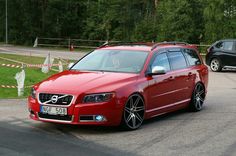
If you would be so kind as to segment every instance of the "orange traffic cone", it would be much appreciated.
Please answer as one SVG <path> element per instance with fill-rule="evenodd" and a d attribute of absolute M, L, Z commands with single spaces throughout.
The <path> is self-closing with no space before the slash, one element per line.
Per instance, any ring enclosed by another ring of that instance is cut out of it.
<path fill-rule="evenodd" d="M 72 43 L 70 46 L 70 51 L 74 51 L 74 47 Z"/>

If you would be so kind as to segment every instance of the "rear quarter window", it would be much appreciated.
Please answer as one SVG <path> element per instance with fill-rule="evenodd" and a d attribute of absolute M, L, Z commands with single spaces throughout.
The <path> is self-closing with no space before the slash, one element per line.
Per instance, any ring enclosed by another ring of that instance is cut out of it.
<path fill-rule="evenodd" d="M 184 49 L 184 53 L 188 61 L 190 66 L 193 66 L 202 64 L 200 59 L 196 51 L 191 49 Z"/>
<path fill-rule="evenodd" d="M 224 42 L 223 50 L 224 49 L 225 50 L 232 51 L 233 49 L 234 42 L 232 41 L 228 41 Z"/>

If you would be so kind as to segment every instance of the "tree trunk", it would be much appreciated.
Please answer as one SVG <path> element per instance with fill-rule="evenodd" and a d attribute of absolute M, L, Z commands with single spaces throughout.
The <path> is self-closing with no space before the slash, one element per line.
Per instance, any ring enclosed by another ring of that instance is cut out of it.
<path fill-rule="evenodd" d="M 45 30 L 45 14 L 48 2 L 48 0 L 42 0 L 42 27 L 43 33 Z"/>

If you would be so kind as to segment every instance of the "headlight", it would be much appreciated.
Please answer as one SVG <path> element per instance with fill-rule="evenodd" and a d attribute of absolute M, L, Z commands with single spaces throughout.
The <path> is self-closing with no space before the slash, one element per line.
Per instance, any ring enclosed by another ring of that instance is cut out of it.
<path fill-rule="evenodd" d="M 94 94 L 86 95 L 83 100 L 83 103 L 93 103 L 106 102 L 110 100 L 110 99 L 114 97 L 114 93 L 102 93 L 100 94 Z"/>
<path fill-rule="evenodd" d="M 34 88 L 31 88 L 31 92 L 30 93 L 31 97 L 35 99 L 36 97 L 36 92 Z"/>

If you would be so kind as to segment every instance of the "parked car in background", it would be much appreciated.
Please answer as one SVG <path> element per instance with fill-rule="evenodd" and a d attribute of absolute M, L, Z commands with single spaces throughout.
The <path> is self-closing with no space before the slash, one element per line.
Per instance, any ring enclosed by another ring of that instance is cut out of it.
<path fill-rule="evenodd" d="M 220 71 L 224 68 L 236 68 L 236 39 L 225 39 L 227 40 L 222 40 L 215 42 L 209 49 L 208 47 L 208 52 L 206 56 L 206 64 L 209 65 L 211 70 L 215 72 L 219 72 Z"/>
<path fill-rule="evenodd" d="M 170 112 L 189 107 L 192 111 L 200 111 L 203 107 L 204 100 L 207 92 L 208 78 L 208 68 L 204 64 L 195 46 L 183 43 L 173 42 L 168 43 L 166 42 L 153 45 L 145 45 L 138 43 L 115 45 L 105 45 L 95 50 L 84 57 L 76 63 L 68 70 L 52 76 L 46 80 L 34 85 L 28 100 L 28 106 L 31 119 L 47 122 L 52 122 L 68 124 L 89 125 L 103 125 L 112 126 L 121 125 L 128 129 L 134 130 L 140 127 L 144 120 L 159 115 Z"/>

